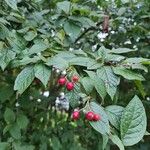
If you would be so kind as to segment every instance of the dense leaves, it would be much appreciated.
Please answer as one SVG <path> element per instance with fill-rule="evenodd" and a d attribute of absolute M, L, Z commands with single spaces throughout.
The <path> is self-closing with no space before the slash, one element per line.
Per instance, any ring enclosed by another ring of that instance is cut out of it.
<path fill-rule="evenodd" d="M 147 123 L 150 106 L 149 99 L 149 66 L 150 64 L 149 41 L 150 36 L 149 31 L 150 26 L 149 17 L 149 12 L 150 4 L 148 0 L 136 1 L 121 0 L 113 1 L 87 0 L 89 1 L 79 0 L 64 1 L 55 0 L 51 1 L 47 0 L 1 0 L 0 5 L 0 88 L 0 150 L 37 150 L 35 149 L 44 150 L 82 150 L 117 149 L 116 146 L 121 150 L 128 149 L 137 149 L 141 150 L 150 148 L 149 144 L 144 136 L 149 127 Z M 99 115 L 101 119 L 97 121 L 87 121 L 84 116 L 87 111 L 93 111 Z M 74 109 L 80 110 L 80 118 L 76 121 L 71 120 L 71 114 Z M 66 78 L 66 82 L 62 85 L 57 84 L 60 77 Z M 66 85 L 69 81 L 73 86 L 72 91 L 67 90 Z M 75 75 L 79 77 L 79 82 L 74 82 L 71 78 Z M 69 108 L 69 111 L 64 110 L 65 106 Z M 61 110 L 55 106 L 60 106 L 61 102 Z"/>

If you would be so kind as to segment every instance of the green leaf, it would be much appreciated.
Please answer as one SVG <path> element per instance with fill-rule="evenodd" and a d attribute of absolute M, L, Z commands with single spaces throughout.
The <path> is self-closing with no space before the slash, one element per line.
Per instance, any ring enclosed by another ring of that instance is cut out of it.
<path fill-rule="evenodd" d="M 113 101 L 113 99 L 116 93 L 117 87 L 120 81 L 120 78 L 114 74 L 112 68 L 108 66 L 104 66 L 97 70 L 97 74 L 99 78 L 100 78 L 104 81 L 106 88 L 107 92 L 110 96 Z"/>
<path fill-rule="evenodd" d="M 114 53 L 119 54 L 131 52 L 136 51 L 135 49 L 123 48 L 116 48 L 118 49 L 113 49 L 109 52 L 112 53 Z"/>
<path fill-rule="evenodd" d="M 124 62 L 128 64 L 134 69 L 140 69 L 146 71 L 144 72 L 148 72 L 148 69 L 143 65 L 149 65 L 150 63 L 150 59 L 140 57 L 136 57 L 134 58 L 127 58 Z"/>
<path fill-rule="evenodd" d="M 16 142 L 18 141 L 14 142 L 13 141 L 13 146 L 14 150 L 34 150 L 36 148 L 32 145 L 29 145 L 29 143 L 25 144 L 21 144 L 20 141 Z"/>
<path fill-rule="evenodd" d="M 9 86 L 7 85 L 5 86 L 0 87 L 0 102 L 2 103 L 6 101 L 7 100 L 9 100 L 12 95 L 13 95 L 14 91 L 12 86 L 10 84 Z"/>
<path fill-rule="evenodd" d="M 0 23 L 1 23 L 5 25 L 10 25 L 10 24 L 7 20 L 2 17 L 0 17 Z"/>
<path fill-rule="evenodd" d="M 7 124 L 13 123 L 15 120 L 15 115 L 13 111 L 9 108 L 6 108 L 5 112 L 4 113 L 4 118 Z"/>
<path fill-rule="evenodd" d="M 106 112 L 108 116 L 110 122 L 116 129 L 120 129 L 120 122 L 121 118 L 124 108 L 120 106 L 114 105 L 109 105 L 111 106 L 107 106 L 105 109 Z"/>
<path fill-rule="evenodd" d="M 115 74 L 120 75 L 129 80 L 137 80 L 141 81 L 145 80 L 143 76 L 140 74 L 134 72 L 125 68 L 121 67 L 113 67 L 113 70 Z"/>
<path fill-rule="evenodd" d="M 9 132 L 13 138 L 18 139 L 22 138 L 21 137 L 21 132 L 19 127 L 16 123 L 14 124 L 13 124 L 9 130 Z"/>
<path fill-rule="evenodd" d="M 103 150 L 105 150 L 108 143 L 109 138 L 108 135 L 102 135 L 103 140 L 102 149 Z"/>
<path fill-rule="evenodd" d="M 150 134 L 147 130 L 145 133 L 146 136 L 150 136 Z"/>
<path fill-rule="evenodd" d="M 64 2 L 58 2 L 57 5 L 57 9 L 62 11 L 66 13 L 66 14 L 70 14 L 69 13 L 71 7 L 71 3 L 67 1 L 62 1 Z"/>
<path fill-rule="evenodd" d="M 134 81 L 136 86 L 140 92 L 143 98 L 145 98 L 146 94 L 144 87 L 141 81 L 138 81 L 136 80 Z"/>
<path fill-rule="evenodd" d="M 65 37 L 65 32 L 62 28 L 61 30 L 57 32 L 54 38 L 59 44 L 64 45 Z"/>
<path fill-rule="evenodd" d="M 150 60 L 146 60 L 148 61 L 143 61 L 142 64 L 145 65 L 150 65 Z"/>
<path fill-rule="evenodd" d="M 98 69 L 102 67 L 102 64 L 97 62 L 93 60 L 89 62 L 87 68 L 89 70 L 94 70 Z"/>
<path fill-rule="evenodd" d="M 44 42 L 40 41 L 42 42 L 39 42 L 35 44 L 26 52 L 24 52 L 30 55 L 33 54 L 37 54 L 47 49 L 48 48 L 48 44 L 47 46 Z"/>
<path fill-rule="evenodd" d="M 124 61 L 130 63 L 137 63 L 135 64 L 139 63 L 150 62 L 150 59 L 139 57 L 135 57 L 133 58 L 128 58 Z"/>
<path fill-rule="evenodd" d="M 124 146 L 122 142 L 118 136 L 116 135 L 112 135 L 111 133 L 110 138 L 114 144 L 116 144 L 120 150 L 125 150 Z"/>
<path fill-rule="evenodd" d="M 7 38 L 9 45 L 13 48 L 11 49 L 17 53 L 21 53 L 26 47 L 27 43 L 23 37 L 16 32 L 11 32 Z"/>
<path fill-rule="evenodd" d="M 71 21 L 67 22 L 69 21 L 65 22 L 64 27 L 65 32 L 69 35 L 73 42 L 74 40 L 75 42 L 75 39 L 79 36 L 80 32 L 80 30 L 81 28 L 73 22 L 69 22 Z"/>
<path fill-rule="evenodd" d="M 7 27 L 0 23 L 0 39 L 4 39 L 3 40 L 8 36 L 9 36 L 9 31 Z"/>
<path fill-rule="evenodd" d="M 27 126 L 29 122 L 28 118 L 24 115 L 20 114 L 21 115 L 18 115 L 17 119 L 17 123 L 20 129 L 25 129 Z"/>
<path fill-rule="evenodd" d="M 8 124 L 8 126 L 7 124 L 3 130 L 3 134 L 5 134 L 9 131 L 12 126 L 12 124 Z"/>
<path fill-rule="evenodd" d="M 129 103 L 125 109 L 122 115 L 121 120 L 120 130 L 121 134 L 121 139 L 124 145 L 127 146 L 131 146 L 139 142 L 143 137 L 146 131 L 147 121 L 145 110 L 143 105 L 140 99 L 136 96 L 129 102 Z"/>
<path fill-rule="evenodd" d="M 91 102 L 90 105 L 91 110 L 95 113 L 99 114 L 101 116 L 101 120 L 96 122 L 91 121 L 90 123 L 93 128 L 102 134 L 106 134 L 110 132 L 109 125 L 109 123 L 107 115 L 104 110 L 101 106 L 94 102 Z"/>
<path fill-rule="evenodd" d="M 83 56 L 87 57 L 87 53 L 80 49 L 73 51 L 70 52 L 73 54 L 75 54 L 79 56 Z"/>
<path fill-rule="evenodd" d="M 57 57 L 55 56 L 63 58 L 65 60 L 69 61 L 73 59 L 73 58 L 77 58 L 78 57 L 74 54 L 73 53 L 73 52 L 63 51 L 54 56 Z M 74 53 L 75 53 L 76 52 L 74 52 Z"/>
<path fill-rule="evenodd" d="M 109 61 L 119 62 L 125 59 L 125 57 L 120 55 L 112 54 L 107 54 L 107 57 L 105 58 L 105 62 L 111 62 Z"/>
<path fill-rule="evenodd" d="M 37 32 L 34 30 L 29 30 L 24 36 L 24 37 L 26 40 L 27 41 L 31 41 L 37 36 Z"/>
<path fill-rule="evenodd" d="M 17 0 L 5 0 L 5 1 L 7 4 L 8 5 L 13 9 L 16 10 L 18 10 L 17 5 Z"/>
<path fill-rule="evenodd" d="M 88 67 L 89 65 L 89 67 L 96 63 L 93 59 L 86 57 L 75 57 L 70 60 L 69 61 L 70 65 L 75 65 Z"/>
<path fill-rule="evenodd" d="M 16 60 L 12 61 L 11 66 L 13 67 L 24 66 L 22 65 L 32 64 L 37 62 L 41 60 L 42 59 L 38 56 L 35 56 L 31 58 L 28 56 L 24 56 L 23 59 L 19 60 Z"/>
<path fill-rule="evenodd" d="M 117 15 L 120 16 L 124 14 L 126 10 L 126 8 L 125 7 L 121 7 L 118 11 Z"/>
<path fill-rule="evenodd" d="M 51 57 L 48 61 L 48 65 L 52 64 L 56 66 L 56 68 L 61 68 L 59 69 L 69 67 L 69 65 L 76 65 L 76 62 L 78 66 L 79 65 L 81 64 L 82 66 L 82 60 L 80 63 L 79 60 L 81 57 L 77 57 L 76 55 L 71 52 L 65 51 L 63 51 L 59 53 L 52 58 Z M 84 62 L 86 61 L 84 60 L 83 60 Z M 83 58 L 85 58 L 84 56 Z"/>
<path fill-rule="evenodd" d="M 95 27 L 96 25 L 94 21 L 87 17 L 75 16 L 69 16 L 69 19 L 75 21 L 76 22 L 80 22 L 82 25 L 82 27 L 87 28 L 91 27 L 91 26 Z"/>
<path fill-rule="evenodd" d="M 124 4 L 131 2 L 128 0 L 122 0 L 120 1 Z"/>
<path fill-rule="evenodd" d="M 103 63 L 104 62 L 108 62 L 112 61 L 116 62 L 120 62 L 120 61 L 125 59 L 125 57 L 121 55 L 114 54 L 110 54 L 113 53 L 112 50 L 107 49 L 103 46 L 101 46 L 98 51 L 98 57 L 99 55 Z"/>
<path fill-rule="evenodd" d="M 78 93 L 76 92 L 69 92 L 65 95 L 68 99 L 69 100 L 69 104 L 70 104 L 72 108 L 77 108 L 75 107 L 79 106 L 79 101 L 80 97 Z"/>
<path fill-rule="evenodd" d="M 145 64 L 146 61 L 146 63 L 150 62 L 150 60 L 149 59 L 134 57 L 136 58 L 128 58 L 125 60 L 124 60 L 123 64 L 126 63 L 124 64 L 132 68 L 132 69 L 136 69 L 145 70 L 143 71 L 148 72 L 148 69 L 142 64 Z"/>
<path fill-rule="evenodd" d="M 35 76 L 35 77 L 39 79 L 44 85 L 46 87 L 50 77 L 51 73 L 51 69 L 42 64 L 37 64 L 37 66 L 36 64 L 34 68 Z"/>
<path fill-rule="evenodd" d="M 132 69 L 137 69 L 142 70 L 146 72 L 148 72 L 148 68 L 143 65 L 139 63 L 136 64 L 132 63 L 133 64 L 128 64 L 130 65 Z"/>
<path fill-rule="evenodd" d="M 60 57 L 56 56 L 53 57 L 48 59 L 47 63 L 45 63 L 49 66 L 52 66 L 61 70 L 64 70 L 68 68 L 69 66 L 68 62 L 64 59 Z"/>
<path fill-rule="evenodd" d="M 89 77 L 85 77 L 80 80 L 82 81 L 80 81 L 84 88 L 87 94 L 90 94 L 94 87 L 94 85 L 92 79 Z"/>
<path fill-rule="evenodd" d="M 99 57 L 103 60 L 101 61 L 104 62 L 104 61 L 108 56 L 108 52 L 110 51 L 103 46 L 101 46 L 98 50 L 97 52 Z"/>
<path fill-rule="evenodd" d="M 15 58 L 16 55 L 17 54 L 9 49 L 2 49 L 0 52 L 0 65 L 3 71 L 9 63 L 9 62 Z"/>
<path fill-rule="evenodd" d="M 93 22 L 94 21 L 89 18 L 85 17 L 79 17 L 78 21 L 80 21 L 81 22 L 83 27 L 88 28 L 92 26 L 95 27 L 97 25 Z"/>
<path fill-rule="evenodd" d="M 34 77 L 34 67 L 33 66 L 29 66 L 29 68 L 27 65 L 27 67 L 23 69 L 17 77 L 15 81 L 14 90 L 17 90 L 19 94 L 21 94 L 27 89 L 34 79 L 35 75 Z"/>
<path fill-rule="evenodd" d="M 86 71 L 86 72 L 92 80 L 94 84 L 94 86 L 97 92 L 98 92 L 102 99 L 104 99 L 106 95 L 106 90 L 105 85 L 102 79 L 97 76 L 95 72 L 91 71 Z"/>
<path fill-rule="evenodd" d="M 0 142 L 0 150 L 9 150 L 9 143 L 4 142 Z"/>
<path fill-rule="evenodd" d="M 0 42 L 0 50 L 2 50 L 5 46 L 5 42 L 1 41 Z"/>
<path fill-rule="evenodd" d="M 26 26 L 28 27 L 25 27 L 16 31 L 19 33 L 23 33 L 24 34 L 28 32 L 30 28 L 30 26 Z"/>
<path fill-rule="evenodd" d="M 51 145 L 53 149 L 54 150 L 58 150 L 62 148 L 62 146 L 60 142 L 58 137 L 54 136 L 52 137 L 52 141 Z"/>

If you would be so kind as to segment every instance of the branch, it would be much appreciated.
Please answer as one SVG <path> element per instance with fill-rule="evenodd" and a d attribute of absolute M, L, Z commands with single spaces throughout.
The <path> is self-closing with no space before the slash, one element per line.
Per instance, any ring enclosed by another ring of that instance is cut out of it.
<path fill-rule="evenodd" d="M 101 23 L 102 25 L 103 21 L 101 21 L 97 23 L 95 28 L 94 26 L 93 28 L 93 26 L 86 29 L 85 30 L 75 41 L 76 44 L 85 34 L 91 30 L 97 30 L 97 28 Z"/>

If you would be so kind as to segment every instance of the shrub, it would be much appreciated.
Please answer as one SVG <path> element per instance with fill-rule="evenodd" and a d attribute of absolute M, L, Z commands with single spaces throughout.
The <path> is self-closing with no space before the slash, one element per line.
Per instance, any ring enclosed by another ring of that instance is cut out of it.
<path fill-rule="evenodd" d="M 137 149 L 136 143 L 142 146 L 143 137 L 150 134 L 146 131 L 147 125 L 147 121 L 146 110 L 150 107 L 149 102 L 143 99 L 149 100 L 148 71 L 150 62 L 148 49 L 149 47 L 149 1 L 143 1 L 139 2 L 135 1 L 130 2 L 126 0 L 113 1 L 75 0 L 68 1 L 30 0 L 4 0 L 0 2 L 0 65 L 1 69 L 0 74 L 0 115 L 0 150 L 35 150 L 33 149 L 46 150 L 50 149 L 57 150 L 75 150 L 96 149 L 94 150 L 116 148 L 115 145 L 121 150 L 126 146 L 132 146 L 131 149 Z M 149 147 L 145 140 L 144 147 Z"/>

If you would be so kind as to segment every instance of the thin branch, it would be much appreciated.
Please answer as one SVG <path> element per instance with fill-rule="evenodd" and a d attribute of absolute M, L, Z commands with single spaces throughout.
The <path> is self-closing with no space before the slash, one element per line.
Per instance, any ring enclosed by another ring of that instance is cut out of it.
<path fill-rule="evenodd" d="M 97 23 L 95 28 L 94 26 L 93 28 L 93 26 L 86 29 L 85 30 L 75 41 L 76 44 L 87 32 L 88 32 L 92 30 L 97 30 L 99 28 L 97 28 L 101 23 L 102 25 L 103 21 L 101 21 Z"/>

